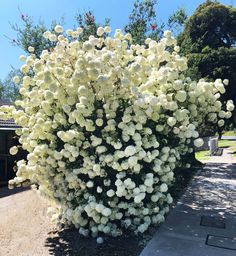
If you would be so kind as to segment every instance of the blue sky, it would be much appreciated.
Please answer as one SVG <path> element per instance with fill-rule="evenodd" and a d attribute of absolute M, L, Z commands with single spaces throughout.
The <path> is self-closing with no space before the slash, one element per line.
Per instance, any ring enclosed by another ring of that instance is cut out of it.
<path fill-rule="evenodd" d="M 133 0 L 52 0 L 36 0 L 32 1 L 28 0 L 0 0 L 0 75 L 0 79 L 3 79 L 11 69 L 11 66 L 18 68 L 21 64 L 17 57 L 24 52 L 17 47 L 11 45 L 9 41 L 5 36 L 5 35 L 11 38 L 15 38 L 15 32 L 11 29 L 10 24 L 21 24 L 20 14 L 18 9 L 20 8 L 21 12 L 33 17 L 36 22 L 41 18 L 45 22 L 46 26 L 50 24 L 52 20 L 58 20 L 63 16 L 65 19 L 65 28 L 72 28 L 75 23 L 74 21 L 74 17 L 78 9 L 81 11 L 89 10 L 93 11 L 98 22 L 102 23 L 105 19 L 107 17 L 111 18 L 111 26 L 113 30 L 117 28 L 123 28 L 126 23 L 127 25 L 128 17 L 132 9 Z M 190 0 L 186 1 L 180 0 L 158 0 L 157 13 L 159 20 L 166 21 L 169 15 L 173 13 L 178 7 L 184 7 L 189 15 L 191 15 L 199 4 L 205 2 L 200 0 Z M 230 0 L 222 0 L 221 2 L 227 5 L 236 5 L 236 1 Z"/>

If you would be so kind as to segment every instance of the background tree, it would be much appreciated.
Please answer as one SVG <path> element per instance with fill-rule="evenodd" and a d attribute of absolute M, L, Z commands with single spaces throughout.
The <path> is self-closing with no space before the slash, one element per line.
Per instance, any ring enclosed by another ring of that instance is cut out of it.
<path fill-rule="evenodd" d="M 50 27 L 46 27 L 43 21 L 40 20 L 38 23 L 35 23 L 32 18 L 27 15 L 21 14 L 21 18 L 23 22 L 20 26 L 17 24 L 12 25 L 12 29 L 16 32 L 17 38 L 12 40 L 12 43 L 16 45 L 22 49 L 27 53 L 29 53 L 28 48 L 29 46 L 33 46 L 35 48 L 35 52 L 36 56 L 40 56 L 42 50 L 47 49 L 53 48 L 55 46 L 55 42 L 52 42 L 44 38 L 43 33 L 48 30 L 52 32 L 56 24 L 64 24 L 64 17 L 58 22 L 52 20 Z M 94 15 L 91 11 L 86 11 L 88 12 L 80 13 L 78 12 L 75 17 L 76 24 L 75 25 L 83 28 L 83 32 L 78 40 L 86 41 L 90 35 L 96 35 L 97 28 L 100 26 L 104 26 L 109 24 L 109 19 L 105 19 L 105 24 L 102 25 L 96 22 Z"/>
<path fill-rule="evenodd" d="M 4 86 L 3 82 L 0 78 L 0 99 L 2 99 L 3 98 Z"/>
<path fill-rule="evenodd" d="M 12 101 L 16 100 L 19 96 L 18 89 L 19 86 L 17 85 L 13 82 L 13 78 L 16 76 L 22 77 L 22 75 L 19 69 L 12 69 L 4 80 L 0 80 L 0 99 L 7 99 L 11 101 Z"/>
<path fill-rule="evenodd" d="M 156 0 L 143 0 L 145 1 L 136 0 L 133 5 L 133 9 L 129 17 L 129 23 L 124 27 L 125 32 L 129 33 L 132 35 L 133 43 L 138 44 L 143 44 L 146 38 L 149 37 L 155 40 L 159 40 L 163 33 L 164 25 L 165 27 L 164 23 L 162 23 L 158 24 L 157 19 L 157 17 L 155 9 L 157 2 Z"/>
<path fill-rule="evenodd" d="M 43 49 L 49 49 L 55 46 L 55 43 L 48 40 L 43 37 L 44 32 L 48 30 L 53 30 L 53 28 L 56 23 L 57 22 L 52 22 L 51 28 L 47 28 L 44 23 L 41 19 L 38 23 L 34 23 L 33 19 L 27 15 L 21 14 L 22 25 L 15 24 L 11 25 L 12 29 L 16 32 L 16 39 L 13 39 L 12 42 L 15 46 L 16 45 L 22 49 L 27 53 L 29 53 L 28 48 L 30 46 L 34 47 L 36 56 L 39 57 Z"/>
<path fill-rule="evenodd" d="M 229 79 L 229 84 L 226 88 L 226 93 L 221 98 L 223 103 L 225 100 L 232 99 L 236 105 L 236 28 L 236 8 L 230 6 L 226 6 L 215 1 L 207 1 L 198 7 L 192 16 L 187 20 L 185 28 L 183 32 L 178 38 L 178 42 L 181 47 L 181 52 L 187 56 L 189 67 L 188 74 L 191 78 L 196 79 L 203 77 L 209 80 L 214 80 L 218 78 Z"/>
<path fill-rule="evenodd" d="M 98 23 L 97 22 L 95 18 L 95 17 L 91 11 L 89 11 L 82 13 L 78 12 L 75 17 L 78 26 L 83 28 L 83 32 L 80 37 L 81 42 L 82 41 L 84 41 L 88 40 L 89 36 L 92 35 L 96 35 L 98 27 L 100 26 L 104 26 L 109 25 L 110 21 L 109 17 L 105 19 L 105 23 L 102 25 Z"/>
<path fill-rule="evenodd" d="M 177 36 L 178 36 L 181 31 L 182 33 L 182 30 L 187 21 L 188 17 L 187 13 L 186 12 L 185 8 L 181 7 L 174 12 L 174 13 L 169 16 L 167 24 L 168 29 L 172 31 L 176 37 Z"/>

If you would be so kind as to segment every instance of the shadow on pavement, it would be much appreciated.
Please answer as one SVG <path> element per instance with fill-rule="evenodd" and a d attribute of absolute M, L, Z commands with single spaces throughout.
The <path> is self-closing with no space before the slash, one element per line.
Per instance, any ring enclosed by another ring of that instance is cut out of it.
<path fill-rule="evenodd" d="M 28 187 L 22 187 L 11 189 L 10 189 L 6 186 L 2 187 L 0 187 L 0 198 L 1 198 L 13 195 L 14 194 L 22 192 L 31 189 Z"/>
<path fill-rule="evenodd" d="M 236 206 L 236 164 L 207 164 L 200 174 L 196 178 L 194 182 L 195 183 L 191 190 L 183 197 L 185 203 L 186 203 L 190 206 L 194 206 L 195 210 L 199 209 L 210 211 L 224 215 L 228 214 L 233 215 L 235 214 Z"/>

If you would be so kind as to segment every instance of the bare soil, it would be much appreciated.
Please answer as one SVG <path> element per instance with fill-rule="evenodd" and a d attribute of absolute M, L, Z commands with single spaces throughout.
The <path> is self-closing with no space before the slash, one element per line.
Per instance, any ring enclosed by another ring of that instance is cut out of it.
<path fill-rule="evenodd" d="M 47 216 L 47 205 L 35 192 L 30 190 L 22 191 L 15 190 L 16 194 L 8 194 L 7 188 L 0 188 L 0 256 L 43 256 L 50 255 L 47 247 L 45 247 L 45 242 L 48 236 L 48 232 L 53 228 Z"/>

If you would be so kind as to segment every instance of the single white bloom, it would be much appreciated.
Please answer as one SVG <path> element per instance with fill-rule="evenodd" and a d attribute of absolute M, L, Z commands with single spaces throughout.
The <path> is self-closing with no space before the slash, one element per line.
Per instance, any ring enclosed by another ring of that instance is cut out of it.
<path fill-rule="evenodd" d="M 20 55 L 19 59 L 22 61 L 25 61 L 26 59 L 27 58 L 23 55 Z"/>
<path fill-rule="evenodd" d="M 204 142 L 203 139 L 199 138 L 194 140 L 194 145 L 195 147 L 199 147 L 203 146 Z"/>
<path fill-rule="evenodd" d="M 19 76 L 14 76 L 13 78 L 13 82 L 16 84 L 17 84 L 21 81 L 20 80 Z"/>
<path fill-rule="evenodd" d="M 130 146 L 126 147 L 126 148 L 124 152 L 127 157 L 130 156 L 134 155 L 136 152 L 136 148 L 133 146 Z"/>
<path fill-rule="evenodd" d="M 102 244 L 104 241 L 102 237 L 98 237 L 96 240 L 97 244 Z"/>
<path fill-rule="evenodd" d="M 111 28 L 109 26 L 105 26 L 104 29 L 105 34 L 106 33 L 110 33 L 111 32 Z"/>
<path fill-rule="evenodd" d="M 18 147 L 16 146 L 12 146 L 14 147 L 11 147 L 9 151 L 11 155 L 16 155 L 18 152 Z"/>
<path fill-rule="evenodd" d="M 105 32 L 103 27 L 98 27 L 97 31 L 97 35 L 101 37 L 104 33 Z"/>
<path fill-rule="evenodd" d="M 166 183 L 162 183 L 164 184 L 161 184 L 160 189 L 161 192 L 167 192 L 168 188 L 168 187 Z"/>
<path fill-rule="evenodd" d="M 31 46 L 29 46 L 28 49 L 29 52 L 32 53 L 35 51 L 35 48 Z"/>
<path fill-rule="evenodd" d="M 58 33 L 62 33 L 63 31 L 63 27 L 59 25 L 56 25 L 54 29 L 55 32 Z"/>
<path fill-rule="evenodd" d="M 173 117 L 169 117 L 167 120 L 167 124 L 172 127 L 173 126 L 176 124 L 176 119 Z"/>
<path fill-rule="evenodd" d="M 221 127 L 223 127 L 225 123 L 226 122 L 222 119 L 221 118 L 218 122 L 218 126 Z"/>
<path fill-rule="evenodd" d="M 185 91 L 181 90 L 179 91 L 178 91 L 175 97 L 179 102 L 184 102 L 185 101 L 187 97 L 187 93 Z"/>

